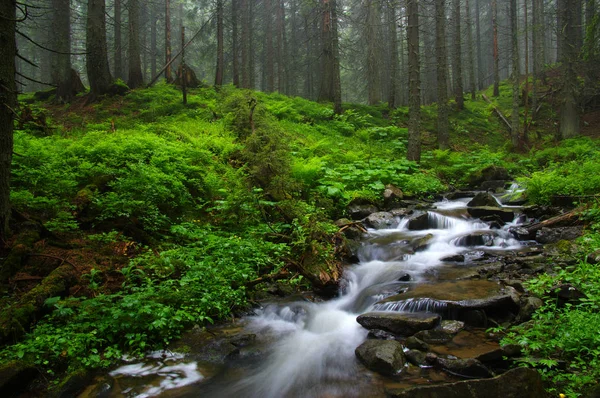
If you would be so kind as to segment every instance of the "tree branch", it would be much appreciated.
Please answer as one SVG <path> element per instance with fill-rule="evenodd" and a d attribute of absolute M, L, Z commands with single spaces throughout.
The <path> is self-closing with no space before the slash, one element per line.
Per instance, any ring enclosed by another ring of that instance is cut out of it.
<path fill-rule="evenodd" d="M 44 50 L 54 53 L 62 55 L 86 55 L 89 53 L 85 52 L 80 53 L 68 52 L 61 52 L 51 49 L 40 44 L 25 34 L 18 30 L 15 31 L 24 38 L 29 41 L 33 44 Z"/>

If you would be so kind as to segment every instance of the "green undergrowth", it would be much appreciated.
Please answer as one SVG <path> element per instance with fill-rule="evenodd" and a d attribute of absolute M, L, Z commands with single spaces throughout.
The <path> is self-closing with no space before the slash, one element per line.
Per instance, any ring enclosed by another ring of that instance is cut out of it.
<path fill-rule="evenodd" d="M 600 376 L 600 299 L 600 269 L 597 264 L 590 264 L 585 259 L 587 254 L 600 250 L 600 208 L 597 202 L 581 215 L 591 223 L 587 232 L 579 241 L 580 261 L 574 265 L 565 267 L 556 267 L 552 273 L 544 274 L 529 281 L 526 286 L 530 291 L 544 299 L 544 305 L 537 310 L 530 322 L 509 329 L 501 344 L 519 344 L 523 349 L 524 356 L 518 361 L 521 366 L 536 367 L 550 385 L 550 392 L 554 394 L 564 393 L 569 397 L 578 397 L 584 395 L 586 389 L 595 386 Z M 559 286 L 567 284 L 583 294 L 583 298 L 574 302 L 561 303 L 556 293 Z"/>

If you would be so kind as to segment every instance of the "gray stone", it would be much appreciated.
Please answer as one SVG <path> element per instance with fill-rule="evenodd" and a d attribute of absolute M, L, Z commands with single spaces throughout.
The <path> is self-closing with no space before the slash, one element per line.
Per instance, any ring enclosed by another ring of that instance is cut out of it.
<path fill-rule="evenodd" d="M 461 321 L 453 320 L 443 320 L 440 325 L 441 330 L 449 334 L 456 334 L 463 330 L 465 326 L 465 323 Z"/>
<path fill-rule="evenodd" d="M 430 215 L 426 212 L 418 215 L 412 216 L 407 225 L 408 229 L 413 231 L 430 229 L 429 216 Z"/>
<path fill-rule="evenodd" d="M 369 369 L 384 375 L 394 375 L 400 372 L 405 363 L 405 357 L 401 343 L 394 340 L 366 340 L 363 344 L 356 348 L 355 353 L 358 359 Z"/>
<path fill-rule="evenodd" d="M 430 241 L 435 237 L 431 234 L 427 234 L 427 235 L 417 238 L 411 241 L 410 244 L 411 247 L 414 252 L 418 252 L 427 249 L 428 246 Z"/>
<path fill-rule="evenodd" d="M 404 345 L 409 349 L 424 351 L 425 352 L 429 350 L 429 345 L 415 336 L 410 336 L 412 337 L 409 337 L 405 340 Z"/>
<path fill-rule="evenodd" d="M 561 240 L 572 241 L 581 236 L 582 234 L 582 226 L 576 226 L 574 227 L 548 228 L 542 228 L 536 232 L 535 239 L 538 242 L 543 244 L 554 243 L 561 241 Z"/>
<path fill-rule="evenodd" d="M 441 259 L 441 261 L 446 262 L 464 262 L 465 260 L 465 256 L 462 254 L 455 254 L 457 255 L 448 256 Z"/>
<path fill-rule="evenodd" d="M 521 307 L 519 312 L 518 317 L 519 322 L 524 322 L 530 320 L 534 312 L 542 306 L 543 304 L 542 300 L 536 297 L 533 297 L 521 297 Z"/>
<path fill-rule="evenodd" d="M 390 184 L 385 187 L 385 189 L 383 193 L 384 203 L 386 207 L 392 206 L 401 202 L 404 196 L 404 195 L 401 189 L 393 185 Z"/>
<path fill-rule="evenodd" d="M 472 217 L 476 218 L 480 218 L 490 216 L 497 216 L 504 222 L 511 222 L 515 219 L 515 214 L 513 210 L 504 208 L 494 207 L 486 206 L 488 207 L 469 207 L 468 212 Z"/>
<path fill-rule="evenodd" d="M 386 212 L 377 212 L 369 215 L 364 221 L 366 225 L 370 227 L 375 229 L 379 229 L 392 228 L 398 225 L 398 222 L 392 213 Z"/>
<path fill-rule="evenodd" d="M 476 378 L 487 378 L 493 376 L 492 372 L 478 360 L 472 358 L 466 359 L 453 359 L 439 358 L 438 356 L 437 363 L 438 365 L 447 371 L 453 374 L 465 377 Z"/>
<path fill-rule="evenodd" d="M 414 365 L 419 366 L 423 366 L 428 363 L 427 362 L 427 354 L 424 352 L 418 350 L 412 349 L 405 352 L 405 355 L 408 361 Z"/>
<path fill-rule="evenodd" d="M 457 238 L 454 242 L 457 246 L 467 247 L 486 246 L 492 246 L 496 233 L 492 231 L 477 231 L 479 232 L 474 232 L 467 235 L 461 236 Z"/>
<path fill-rule="evenodd" d="M 379 211 L 379 209 L 374 205 L 370 203 L 365 203 L 358 201 L 360 202 L 353 202 L 348 205 L 348 213 L 352 220 L 359 220 L 363 219 L 371 214 Z"/>
<path fill-rule="evenodd" d="M 494 378 L 484 379 L 469 380 L 446 384 L 434 385 L 426 385 L 403 389 L 395 389 L 387 391 L 387 396 L 391 398 L 503 398 L 548 398 L 549 394 L 545 391 L 541 377 L 537 371 L 527 368 L 516 368 Z"/>
<path fill-rule="evenodd" d="M 426 343 L 434 345 L 444 344 L 452 340 L 453 335 L 443 330 L 439 329 L 432 330 L 424 330 L 417 333 L 413 336 L 419 339 Z"/>
<path fill-rule="evenodd" d="M 481 189 L 488 190 L 492 190 L 496 192 L 503 192 L 507 184 L 507 180 L 488 180 L 490 181 L 485 181 L 481 183 Z"/>
<path fill-rule="evenodd" d="M 493 195 L 487 192 L 478 192 L 472 200 L 467 203 L 467 207 L 494 207 L 499 208 L 501 206 Z"/>
<path fill-rule="evenodd" d="M 587 255 L 587 262 L 594 265 L 600 263 L 600 250 L 597 250 L 593 252 Z"/>
<path fill-rule="evenodd" d="M 420 331 L 434 328 L 440 323 L 440 316 L 436 314 L 416 313 L 380 312 L 370 312 L 359 316 L 356 321 L 367 329 L 381 329 L 399 335 L 410 336 Z"/>

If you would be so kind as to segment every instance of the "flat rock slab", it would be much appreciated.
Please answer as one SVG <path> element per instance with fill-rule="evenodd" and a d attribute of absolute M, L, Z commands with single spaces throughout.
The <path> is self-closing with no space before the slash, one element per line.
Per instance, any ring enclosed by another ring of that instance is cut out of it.
<path fill-rule="evenodd" d="M 358 359 L 369 369 L 384 375 L 390 376 L 399 373 L 402 369 L 406 361 L 402 345 L 398 342 L 394 340 L 368 340 L 355 349 L 355 353 Z"/>
<path fill-rule="evenodd" d="M 420 331 L 432 329 L 436 327 L 440 322 L 441 317 L 437 314 L 425 313 L 411 313 L 389 312 L 369 312 L 358 317 L 357 322 L 367 329 L 378 329 L 387 331 L 398 335 L 411 336 Z"/>
<path fill-rule="evenodd" d="M 492 216 L 496 216 L 500 218 L 503 222 L 512 222 L 515 217 L 515 213 L 513 209 L 509 209 L 487 206 L 482 207 L 472 207 L 468 208 L 468 212 L 472 217 L 477 218 Z"/>
<path fill-rule="evenodd" d="M 518 368 L 509 371 L 499 376 L 488 379 L 478 379 L 446 384 L 421 386 L 405 389 L 396 389 L 387 391 L 387 396 L 395 398 L 466 398 L 547 398 L 548 395 L 544 389 L 541 377 L 538 372 L 532 369 L 524 368 Z"/>

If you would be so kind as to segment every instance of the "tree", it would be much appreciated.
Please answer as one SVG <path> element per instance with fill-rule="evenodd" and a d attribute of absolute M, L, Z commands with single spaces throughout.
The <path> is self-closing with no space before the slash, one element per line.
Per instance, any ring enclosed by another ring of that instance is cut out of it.
<path fill-rule="evenodd" d="M 394 0 L 388 1 L 386 17 L 386 22 L 388 30 L 390 55 L 390 70 L 388 83 L 389 87 L 388 92 L 388 106 L 391 108 L 396 108 L 398 104 L 397 92 L 398 65 L 399 61 L 397 32 L 396 11 L 396 5 Z"/>
<path fill-rule="evenodd" d="M 112 78 L 110 72 L 108 63 L 106 35 L 105 14 L 105 0 L 88 0 L 88 10 L 86 24 L 86 50 L 87 54 L 86 61 L 86 66 L 90 88 L 90 92 L 92 99 L 100 95 L 107 93 L 112 82 Z"/>
<path fill-rule="evenodd" d="M 533 116 L 535 116 L 535 111 L 537 107 L 538 93 L 538 81 L 541 77 L 544 61 L 544 44 L 543 21 L 543 0 L 533 0 L 532 9 L 532 44 L 533 66 L 532 64 L 533 72 L 533 91 L 532 98 Z"/>
<path fill-rule="evenodd" d="M 215 86 L 220 86 L 223 84 L 224 66 L 224 59 L 223 18 L 223 0 L 217 0 L 216 6 L 217 24 L 217 58 L 216 67 L 215 82 Z"/>
<path fill-rule="evenodd" d="M 438 145 L 439 149 L 445 150 L 449 148 L 449 132 L 448 109 L 448 96 L 447 77 L 448 73 L 447 66 L 446 33 L 446 13 L 445 0 L 435 0 L 436 30 L 437 89 L 437 102 L 438 110 L 437 125 L 438 129 L 437 133 Z"/>
<path fill-rule="evenodd" d="M 518 33 L 517 28 L 517 9 L 516 0 L 510 0 L 510 18 L 512 47 L 512 73 L 511 77 L 513 93 L 512 94 L 511 135 L 511 140 L 513 148 L 518 149 L 520 146 L 519 139 L 520 132 L 519 109 L 519 93 L 520 89 L 519 58 Z"/>
<path fill-rule="evenodd" d="M 493 96 L 498 98 L 499 94 L 499 84 L 500 80 L 499 65 L 499 59 L 498 36 L 498 19 L 497 0 L 492 0 L 492 19 L 493 41 L 493 71 L 494 79 Z"/>
<path fill-rule="evenodd" d="M 380 35 L 377 29 L 380 23 L 379 8 L 379 2 L 376 0 L 369 0 L 365 2 L 366 20 L 366 24 L 364 28 L 364 35 L 367 48 L 366 65 L 366 74 L 368 98 L 368 104 L 373 105 L 381 102 L 381 89 L 380 85 L 381 81 L 379 63 L 380 58 L 379 51 L 379 39 Z"/>
<path fill-rule="evenodd" d="M 240 85 L 239 64 L 239 36 L 238 32 L 240 0 L 231 0 L 231 13 L 232 35 L 232 77 L 233 83 L 236 87 Z"/>
<path fill-rule="evenodd" d="M 341 85 L 339 65 L 339 58 L 337 22 L 336 0 L 321 0 L 322 25 L 321 38 L 322 42 L 321 69 L 321 82 L 319 96 L 319 101 L 330 101 L 334 103 L 334 111 L 337 113 L 342 113 L 341 104 Z"/>
<path fill-rule="evenodd" d="M 581 0 L 559 0 L 559 4 L 564 12 L 562 20 L 564 26 L 560 29 L 561 37 L 560 43 L 562 46 L 561 50 L 562 58 L 562 90 L 561 94 L 562 100 L 560 114 L 560 139 L 570 138 L 579 134 L 580 130 L 580 119 L 578 105 L 578 79 L 575 70 L 575 65 L 578 55 L 578 33 L 577 18 L 575 14 L 577 10 L 581 10 Z"/>
<path fill-rule="evenodd" d="M 272 0 L 265 0 L 264 4 L 265 10 L 264 16 L 265 18 L 265 53 L 264 60 L 265 64 L 266 86 L 266 92 L 273 92 L 275 84 L 274 59 L 273 36 L 272 18 L 273 12 L 273 7 Z"/>
<path fill-rule="evenodd" d="M 465 8 L 467 31 L 468 62 L 469 86 L 471 94 L 471 99 L 474 100 L 476 99 L 476 89 L 475 70 L 475 66 L 473 38 L 472 27 L 471 12 L 470 7 L 469 0 L 466 0 L 465 4 Z"/>
<path fill-rule="evenodd" d="M 121 30 L 122 22 L 122 4 L 121 0 L 114 0 L 114 33 L 113 31 L 114 37 L 113 55 L 114 61 L 114 74 L 116 78 L 124 79 L 123 67 L 122 36 Z"/>
<path fill-rule="evenodd" d="M 140 14 L 139 0 L 129 0 L 129 11 L 128 9 L 129 17 L 129 43 L 128 50 L 129 58 L 128 66 L 129 64 L 128 85 L 131 88 L 137 88 L 143 86 L 143 77 L 141 63 L 141 56 L 139 36 Z"/>
<path fill-rule="evenodd" d="M 52 0 L 52 29 L 51 33 L 53 37 L 52 45 L 55 52 L 51 54 L 53 59 L 52 66 L 52 82 L 57 85 L 56 100 L 60 102 L 70 102 L 73 97 L 72 79 L 70 53 L 71 49 L 70 14 L 70 0 Z"/>
<path fill-rule="evenodd" d="M 460 0 L 453 0 L 453 14 L 454 36 L 454 44 L 453 63 L 452 67 L 453 71 L 455 97 L 457 108 L 460 110 L 464 109 L 463 87 L 462 72 L 462 60 L 461 37 L 461 23 L 460 4 Z"/>
<path fill-rule="evenodd" d="M 420 161 L 421 153 L 420 124 L 420 108 L 421 104 L 420 97 L 420 66 L 419 53 L 419 14 L 418 0 L 407 0 L 407 17 L 408 15 L 407 28 L 408 60 L 409 92 L 409 110 L 408 137 L 407 160 Z"/>
<path fill-rule="evenodd" d="M 165 65 L 167 65 L 165 69 L 165 78 L 168 84 L 172 82 L 172 70 L 170 65 L 172 56 L 171 37 L 171 13 L 170 0 L 165 0 Z"/>
<path fill-rule="evenodd" d="M 0 57 L 0 248 L 5 245 L 10 232 L 9 223 L 11 211 L 10 204 L 10 180 L 13 146 L 13 129 L 14 111 L 16 103 L 15 63 L 16 49 L 15 31 L 16 27 L 16 1 L 5 0 L 0 3 L 0 47 L 2 51 L 2 57 Z"/>

